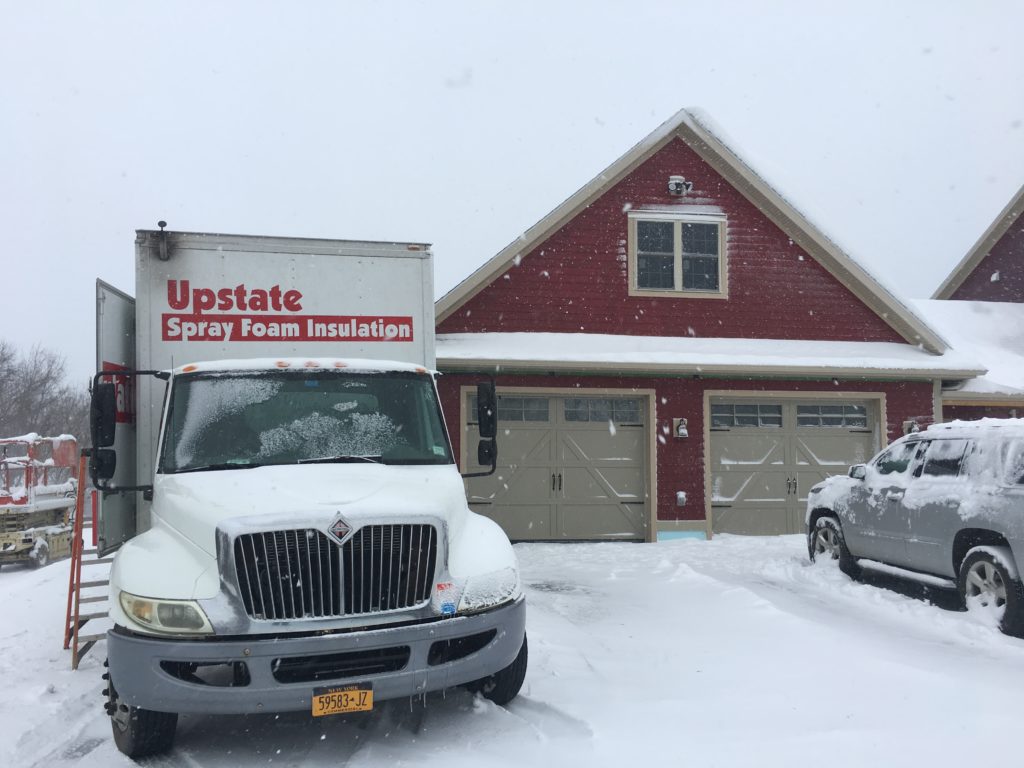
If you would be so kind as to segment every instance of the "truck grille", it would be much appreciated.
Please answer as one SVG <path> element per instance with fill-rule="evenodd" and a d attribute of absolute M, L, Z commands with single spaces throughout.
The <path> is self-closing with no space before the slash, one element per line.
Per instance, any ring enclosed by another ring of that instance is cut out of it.
<path fill-rule="evenodd" d="M 235 570 L 246 614 L 255 619 L 275 620 L 348 616 L 410 608 L 427 600 L 431 593 L 437 557 L 437 538 L 435 526 L 428 524 L 401 524 L 397 525 L 369 525 L 358 530 L 342 545 L 316 529 L 287 530 L 239 535 L 234 542 Z"/>

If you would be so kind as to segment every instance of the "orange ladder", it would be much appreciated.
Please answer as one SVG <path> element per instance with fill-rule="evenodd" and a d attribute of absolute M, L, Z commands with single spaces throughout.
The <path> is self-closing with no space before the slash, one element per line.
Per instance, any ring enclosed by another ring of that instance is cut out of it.
<path fill-rule="evenodd" d="M 64 643 L 64 649 L 72 649 L 72 669 L 77 670 L 81 658 L 100 640 L 105 639 L 105 633 L 81 634 L 80 630 L 88 621 L 108 617 L 108 610 L 91 610 L 83 612 L 81 605 L 108 601 L 109 578 L 94 578 L 82 581 L 82 567 L 111 563 L 113 558 L 94 557 L 86 560 L 86 556 L 98 555 L 97 549 L 84 549 L 83 526 L 85 514 L 85 484 L 88 450 L 83 448 L 80 455 L 75 518 L 72 541 L 72 558 L 69 581 Z M 103 587 L 102 593 L 82 595 L 82 590 Z M 99 522 L 94 518 L 93 526 Z"/>

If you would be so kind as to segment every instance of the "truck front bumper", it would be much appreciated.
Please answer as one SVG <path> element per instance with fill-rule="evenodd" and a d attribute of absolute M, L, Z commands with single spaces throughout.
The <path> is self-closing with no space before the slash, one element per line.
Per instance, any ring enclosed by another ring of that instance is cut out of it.
<path fill-rule="evenodd" d="M 160 638 L 128 633 L 116 627 L 106 634 L 111 678 L 123 703 L 149 710 L 176 713 L 237 714 L 311 710 L 313 688 L 371 682 L 375 701 L 406 697 L 471 682 L 489 676 L 509 665 L 520 651 L 525 632 L 525 598 L 516 601 L 479 614 L 404 626 L 326 635 L 294 637 L 283 635 L 219 640 L 206 638 L 195 640 Z M 208 670 L 224 673 L 219 677 L 203 673 Z"/>

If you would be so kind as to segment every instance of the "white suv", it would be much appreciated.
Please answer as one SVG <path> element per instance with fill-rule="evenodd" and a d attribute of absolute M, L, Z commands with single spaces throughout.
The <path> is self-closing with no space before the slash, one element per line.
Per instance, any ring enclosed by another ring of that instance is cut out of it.
<path fill-rule="evenodd" d="M 1024 556 L 1024 419 L 986 419 L 976 422 L 956 422 L 938 425 L 897 440 L 867 464 L 851 466 L 848 476 L 831 477 L 810 490 L 806 520 L 810 558 L 826 554 L 839 561 L 839 567 L 853 579 L 861 575 L 862 559 L 897 567 L 910 576 L 925 574 L 955 581 L 968 609 L 988 610 L 1006 633 L 1024 637 L 1024 596 L 1018 566 Z"/>

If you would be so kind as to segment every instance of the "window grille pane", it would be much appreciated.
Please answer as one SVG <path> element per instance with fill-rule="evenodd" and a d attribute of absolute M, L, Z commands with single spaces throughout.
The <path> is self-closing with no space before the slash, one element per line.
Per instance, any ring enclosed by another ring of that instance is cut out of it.
<path fill-rule="evenodd" d="M 782 427 L 782 419 L 781 415 L 777 416 L 761 414 L 760 419 L 760 426 L 771 427 Z"/>
<path fill-rule="evenodd" d="M 711 409 L 712 427 L 729 427 L 734 426 L 734 413 L 732 405 L 724 404 L 712 404 Z"/>
<path fill-rule="evenodd" d="M 800 415 L 798 418 L 798 426 L 810 427 L 815 426 L 821 426 L 821 420 L 819 416 Z"/>
<path fill-rule="evenodd" d="M 684 256 L 682 264 L 683 268 L 683 289 L 698 290 L 719 290 L 719 265 L 717 256 Z"/>
<path fill-rule="evenodd" d="M 548 400 L 545 398 L 524 398 L 523 405 L 523 421 L 545 422 L 549 420 Z"/>
<path fill-rule="evenodd" d="M 661 255 L 637 254 L 637 287 L 643 289 L 674 289 L 674 257 L 670 255 L 665 256 Z"/>
<path fill-rule="evenodd" d="M 682 243 L 684 255 L 694 254 L 699 255 L 717 256 L 719 252 L 718 248 L 719 240 L 719 225 L 702 223 L 682 223 Z"/>
<path fill-rule="evenodd" d="M 637 245 L 638 253 L 674 254 L 673 232 L 674 228 L 673 222 L 646 221 L 637 221 Z"/>
<path fill-rule="evenodd" d="M 758 419 L 757 415 L 745 415 L 737 414 L 735 419 L 736 426 L 758 426 Z"/>
<path fill-rule="evenodd" d="M 637 400 L 615 400 L 613 403 L 613 420 L 619 423 L 638 423 L 641 421 L 640 412 L 640 402 Z"/>

